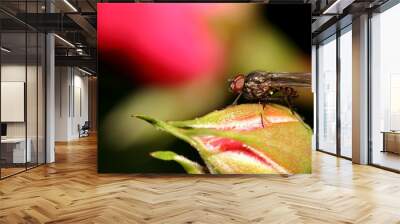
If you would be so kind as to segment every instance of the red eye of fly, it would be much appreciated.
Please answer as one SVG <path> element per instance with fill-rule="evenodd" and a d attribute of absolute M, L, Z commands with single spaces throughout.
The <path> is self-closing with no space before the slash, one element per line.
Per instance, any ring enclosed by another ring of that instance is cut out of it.
<path fill-rule="evenodd" d="M 242 74 L 238 75 L 237 75 L 232 81 L 230 85 L 230 88 L 233 93 L 240 93 L 242 90 L 244 86 L 245 79 L 244 75 L 240 75 Z"/>

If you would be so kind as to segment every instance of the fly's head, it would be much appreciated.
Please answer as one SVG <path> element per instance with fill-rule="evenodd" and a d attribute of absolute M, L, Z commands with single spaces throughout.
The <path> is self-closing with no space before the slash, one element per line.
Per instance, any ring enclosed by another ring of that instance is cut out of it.
<path fill-rule="evenodd" d="M 242 74 L 240 74 L 234 77 L 234 78 L 230 80 L 230 89 L 233 93 L 237 94 L 241 93 L 244 87 L 245 81 L 245 76 Z"/>

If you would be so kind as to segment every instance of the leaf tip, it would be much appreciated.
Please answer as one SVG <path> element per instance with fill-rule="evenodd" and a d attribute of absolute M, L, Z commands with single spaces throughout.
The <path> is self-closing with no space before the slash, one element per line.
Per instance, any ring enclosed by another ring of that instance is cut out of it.
<path fill-rule="evenodd" d="M 151 156 L 158 159 L 162 160 L 166 160 L 167 161 L 173 160 L 176 155 L 174 152 L 170 151 L 156 151 L 149 154 L 151 155 Z"/>
<path fill-rule="evenodd" d="M 131 117 L 137 118 L 145 121 L 151 124 L 156 124 L 157 122 L 157 120 L 153 118 L 149 117 L 145 115 L 140 115 L 132 114 Z"/>

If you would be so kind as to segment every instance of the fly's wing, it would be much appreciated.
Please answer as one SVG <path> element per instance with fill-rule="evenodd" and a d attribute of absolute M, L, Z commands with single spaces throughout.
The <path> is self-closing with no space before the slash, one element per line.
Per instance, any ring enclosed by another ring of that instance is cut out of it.
<path fill-rule="evenodd" d="M 311 74 L 309 73 L 269 73 L 272 83 L 271 81 L 271 86 L 280 87 L 280 86 L 297 87 L 311 87 Z"/>

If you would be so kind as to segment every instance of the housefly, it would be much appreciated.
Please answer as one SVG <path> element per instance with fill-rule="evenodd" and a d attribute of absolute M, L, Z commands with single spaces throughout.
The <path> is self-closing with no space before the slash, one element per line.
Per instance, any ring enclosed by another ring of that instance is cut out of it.
<path fill-rule="evenodd" d="M 249 101 L 258 102 L 263 104 L 276 101 L 286 103 L 293 113 L 293 99 L 299 96 L 297 90 L 296 92 L 295 87 L 311 87 L 311 73 L 280 73 L 260 71 L 253 71 L 246 75 L 240 74 L 229 80 L 231 92 L 238 94 L 233 104 L 237 104 L 238 100 L 242 97 Z"/>

